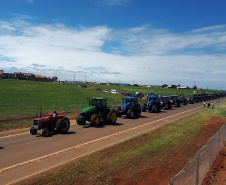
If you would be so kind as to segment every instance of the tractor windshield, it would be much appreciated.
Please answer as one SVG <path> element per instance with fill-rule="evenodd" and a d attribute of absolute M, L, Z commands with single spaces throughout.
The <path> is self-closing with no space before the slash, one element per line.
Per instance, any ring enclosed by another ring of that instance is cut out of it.
<path fill-rule="evenodd" d="M 92 99 L 91 105 L 94 106 L 104 107 L 108 105 L 107 104 L 106 99 Z"/>
<path fill-rule="evenodd" d="M 171 100 L 175 100 L 174 101 L 178 99 L 178 97 L 176 96 L 171 96 Z"/>
<path fill-rule="evenodd" d="M 154 100 L 152 101 L 157 101 L 157 97 L 148 97 L 148 101 Z"/>
<path fill-rule="evenodd" d="M 128 103 L 131 104 L 132 103 L 137 104 L 138 102 L 138 100 L 137 99 L 133 99 L 125 98 L 124 101 L 124 103 Z"/>
<path fill-rule="evenodd" d="M 161 100 L 166 101 L 170 100 L 169 99 L 169 97 L 161 97 Z"/>

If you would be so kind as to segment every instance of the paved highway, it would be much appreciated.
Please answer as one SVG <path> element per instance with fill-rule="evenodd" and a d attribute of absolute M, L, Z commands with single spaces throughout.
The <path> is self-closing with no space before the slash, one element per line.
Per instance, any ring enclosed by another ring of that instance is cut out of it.
<path fill-rule="evenodd" d="M 0 185 L 7 184 L 12 184 L 17 182 L 20 180 L 57 166 L 86 155 L 93 152 L 127 139 L 131 137 L 166 124 L 203 109 L 202 103 L 198 103 L 196 104 L 191 104 L 170 110 L 163 110 L 159 113 L 151 113 L 147 112 L 143 113 L 139 119 L 127 119 L 123 117 L 117 119 L 117 124 L 113 125 L 105 125 L 99 128 L 77 125 L 72 119 L 68 134 L 63 135 L 59 134 L 52 135 L 51 137 L 42 137 L 39 132 L 35 137 L 29 133 L 29 129 L 23 129 L 0 133 Z M 217 99 L 222 101 L 224 99 Z"/>

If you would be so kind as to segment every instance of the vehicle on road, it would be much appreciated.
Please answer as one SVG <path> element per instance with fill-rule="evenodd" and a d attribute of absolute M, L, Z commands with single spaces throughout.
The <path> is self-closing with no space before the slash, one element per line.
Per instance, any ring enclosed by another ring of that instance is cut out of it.
<path fill-rule="evenodd" d="M 142 112 L 146 112 L 148 110 L 150 112 L 157 113 L 161 111 L 161 104 L 159 98 L 159 96 L 155 95 L 149 95 L 145 97 L 145 101 L 143 105 L 142 106 Z"/>
<path fill-rule="evenodd" d="M 178 95 L 171 95 L 170 98 L 170 100 L 172 104 L 172 106 L 179 107 L 181 106 L 181 103 L 179 99 Z"/>
<path fill-rule="evenodd" d="M 121 117 L 122 115 L 126 115 L 127 118 L 131 118 L 140 117 L 141 115 L 141 107 L 138 101 L 138 98 L 136 97 L 126 97 L 122 99 L 122 104 L 119 108 L 118 106 L 117 113 L 118 117 Z"/>
<path fill-rule="evenodd" d="M 112 89 L 111 92 L 113 94 L 118 94 L 118 91 L 114 89 Z"/>
<path fill-rule="evenodd" d="M 194 99 L 192 95 L 188 95 L 187 98 L 187 102 L 190 104 L 194 104 Z"/>
<path fill-rule="evenodd" d="M 104 123 L 116 124 L 117 117 L 116 110 L 111 108 L 109 107 L 111 106 L 107 106 L 107 99 L 105 98 L 100 98 L 96 97 L 96 98 L 89 99 L 89 106 L 85 108 L 82 110 L 81 111 L 77 118 L 77 124 L 80 125 L 85 125 L 86 121 L 89 121 L 91 126 L 95 126 L 96 127 L 100 126 Z"/>
<path fill-rule="evenodd" d="M 51 135 L 51 133 L 53 133 L 56 128 L 56 130 L 58 133 L 63 134 L 67 133 L 70 127 L 70 122 L 68 118 L 67 118 L 65 114 L 58 115 L 57 113 L 55 117 L 52 115 L 55 113 L 50 113 L 43 117 L 42 117 L 34 119 L 34 125 L 30 128 L 30 132 L 32 135 L 36 135 L 38 130 L 42 130 L 42 136 L 47 137 Z"/>
<path fill-rule="evenodd" d="M 161 106 L 161 108 L 166 109 L 164 110 L 172 109 L 172 104 L 170 100 L 169 101 L 169 96 L 161 96 L 160 100 Z"/>

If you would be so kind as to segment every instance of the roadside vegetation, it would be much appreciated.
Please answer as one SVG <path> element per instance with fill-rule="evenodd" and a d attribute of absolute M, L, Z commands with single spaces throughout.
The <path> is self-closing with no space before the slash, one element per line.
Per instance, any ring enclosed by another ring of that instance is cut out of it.
<path fill-rule="evenodd" d="M 158 166 L 159 163 L 164 160 L 170 160 L 169 156 L 175 156 L 175 151 L 178 147 L 189 145 L 195 141 L 200 135 L 202 133 L 203 123 L 208 121 L 214 117 L 226 118 L 226 105 L 224 102 L 219 109 L 216 106 L 215 109 L 205 109 L 196 113 L 159 128 L 155 130 L 151 131 L 110 147 L 94 153 L 90 155 L 50 171 L 43 176 L 43 174 L 33 179 L 31 179 L 21 182 L 24 184 L 76 184 L 113 184 L 112 179 L 116 178 L 122 174 L 124 178 L 138 177 L 141 175 L 140 171 L 146 168 Z M 188 152 L 187 157 L 192 158 L 194 154 Z M 216 123 L 222 125 L 223 122 Z M 197 146 L 200 148 L 203 146 Z"/>

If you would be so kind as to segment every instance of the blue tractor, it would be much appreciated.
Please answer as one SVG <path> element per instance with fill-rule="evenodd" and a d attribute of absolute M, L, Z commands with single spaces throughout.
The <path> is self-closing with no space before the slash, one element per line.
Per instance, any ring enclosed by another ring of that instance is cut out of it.
<path fill-rule="evenodd" d="M 148 110 L 150 112 L 156 113 L 161 111 L 161 104 L 159 98 L 159 96 L 155 95 L 149 95 L 145 97 L 145 101 L 142 107 L 142 111 L 145 112 Z"/>
<path fill-rule="evenodd" d="M 140 117 L 141 115 L 141 107 L 139 103 L 138 102 L 138 98 L 136 97 L 126 97 L 122 99 L 122 104 L 119 108 L 118 106 L 117 112 L 117 116 L 120 117 L 123 115 L 126 115 L 127 118 L 131 118 Z"/>

